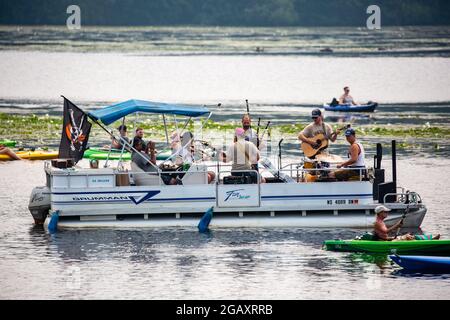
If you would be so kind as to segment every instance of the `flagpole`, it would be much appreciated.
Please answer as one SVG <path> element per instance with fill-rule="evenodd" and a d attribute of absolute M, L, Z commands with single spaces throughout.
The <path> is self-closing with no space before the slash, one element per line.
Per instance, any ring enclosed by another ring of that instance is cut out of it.
<path fill-rule="evenodd" d="M 98 120 L 92 117 L 87 113 L 71 101 L 65 97 L 66 96 L 60 95 L 69 102 L 74 105 L 84 113 L 89 118 L 95 123 L 101 127 L 104 131 L 114 139 L 117 140 L 117 139 L 113 133 L 112 133 L 105 127 L 100 123 L 99 124 Z M 129 146 L 131 150 L 135 151 L 137 153 L 144 159 L 148 162 L 155 168 L 159 171 L 161 169 L 146 158 L 130 144 L 125 140 L 121 137 L 118 139 L 124 143 L 124 144 Z"/>

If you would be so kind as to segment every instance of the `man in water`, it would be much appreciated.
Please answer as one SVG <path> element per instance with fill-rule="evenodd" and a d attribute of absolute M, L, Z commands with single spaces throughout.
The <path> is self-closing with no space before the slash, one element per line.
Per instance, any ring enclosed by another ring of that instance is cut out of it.
<path fill-rule="evenodd" d="M 347 104 L 353 105 L 357 105 L 353 98 L 349 93 L 350 93 L 350 90 L 348 86 L 344 87 L 344 94 L 340 97 L 339 101 L 339 104 L 344 105 L 349 105 Z"/>
<path fill-rule="evenodd" d="M 316 145 L 317 140 L 313 138 L 322 133 L 328 141 L 336 142 L 337 136 L 340 132 L 340 129 L 333 133 L 331 126 L 323 121 L 323 117 L 320 109 L 314 109 L 312 112 L 312 116 L 313 122 L 308 125 L 299 133 L 298 138 L 301 141 L 309 144 L 312 146 Z"/>
<path fill-rule="evenodd" d="M 333 172 L 330 172 L 329 177 L 331 178 L 335 178 L 341 181 L 349 180 L 352 177 L 357 176 L 359 177 L 361 172 L 365 171 L 365 153 L 364 148 L 361 143 L 357 142 L 355 130 L 352 128 L 350 128 L 345 131 L 346 140 L 350 145 L 348 152 L 348 156 L 350 159 L 344 162 L 337 165 L 337 169 L 344 168 L 353 168 L 356 170 L 337 170 Z"/>

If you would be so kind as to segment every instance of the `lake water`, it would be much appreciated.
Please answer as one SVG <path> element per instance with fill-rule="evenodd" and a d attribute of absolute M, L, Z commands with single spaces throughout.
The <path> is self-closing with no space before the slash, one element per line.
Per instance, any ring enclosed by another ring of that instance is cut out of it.
<path fill-rule="evenodd" d="M 237 121 L 245 110 L 245 98 L 250 100 L 252 113 L 277 124 L 300 122 L 306 123 L 313 108 L 340 94 L 344 85 L 349 85 L 357 101 L 377 100 L 381 104 L 378 111 L 370 115 L 324 114 L 329 123 L 354 121 L 354 126 L 376 125 L 409 127 L 436 126 L 447 128 L 450 124 L 450 89 L 449 28 L 388 28 L 375 34 L 361 29 L 226 28 L 86 28 L 80 33 L 69 32 L 62 28 L 38 27 L 34 28 L 0 27 L 0 112 L 24 114 L 61 114 L 63 94 L 87 110 L 130 98 L 211 105 L 214 121 Z M 214 230 L 209 234 L 200 234 L 193 229 L 161 230 L 91 230 L 65 231 L 52 235 L 42 228 L 33 226 L 27 207 L 30 192 L 34 186 L 44 184 L 43 162 L 0 162 L 0 299 L 53 299 L 323 299 L 448 299 L 450 295 L 450 277 L 446 275 L 403 275 L 388 259 L 359 254 L 326 252 L 320 248 L 324 239 L 353 238 L 362 230 L 264 229 Z M 400 142 L 408 142 L 407 147 L 399 149 L 398 175 L 400 184 L 421 195 L 429 209 L 422 226 L 425 232 L 441 233 L 444 238 L 450 238 L 450 221 L 448 203 L 450 141 L 436 137 L 431 138 L 397 137 Z M 294 136 L 286 136 L 283 148 L 286 163 L 300 155 Z M 362 140 L 368 149 L 367 163 L 373 158 L 375 142 L 381 141 L 386 147 L 392 137 L 377 138 L 366 136 Z M 341 138 L 332 148 L 334 153 L 343 154 L 347 146 Z M 319 51 L 330 46 L 336 51 L 327 55 Z M 390 177 L 389 151 L 384 164 Z M 264 47 L 264 52 L 255 52 L 255 46 Z M 47 143 L 56 146 L 59 136 Z M 275 143 L 283 136 L 273 136 Z"/>

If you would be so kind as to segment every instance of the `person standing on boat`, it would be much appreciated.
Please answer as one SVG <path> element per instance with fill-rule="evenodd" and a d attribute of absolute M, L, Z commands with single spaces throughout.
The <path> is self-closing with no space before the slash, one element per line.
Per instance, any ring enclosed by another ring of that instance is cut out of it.
<path fill-rule="evenodd" d="M 359 177 L 363 170 L 365 172 L 365 153 L 364 148 L 361 143 L 357 142 L 355 130 L 352 128 L 348 128 L 345 132 L 346 139 L 350 146 L 348 153 L 349 160 L 346 161 L 337 165 L 337 169 L 344 168 L 353 168 L 356 170 L 338 170 L 329 173 L 329 177 L 337 179 L 341 181 L 349 180 L 350 178 L 355 176 Z"/>
<path fill-rule="evenodd" d="M 348 86 L 344 87 L 344 94 L 340 97 L 339 102 L 340 105 L 357 105 L 353 98 L 349 93 L 350 93 L 350 90 Z"/>
<path fill-rule="evenodd" d="M 258 162 L 260 157 L 260 153 L 254 144 L 250 142 L 245 140 L 245 132 L 243 128 L 236 128 L 235 132 L 234 143 L 227 147 L 227 152 L 225 153 L 223 152 L 220 157 L 223 162 L 228 162 L 232 161 L 232 168 L 231 172 L 232 176 L 246 176 L 250 177 L 253 183 L 257 183 L 259 173 L 253 171 L 252 165 L 256 165 Z M 264 184 L 265 179 L 262 177 L 260 177 L 260 182 Z M 249 172 L 242 172 L 247 171 Z"/>
<path fill-rule="evenodd" d="M 243 115 L 242 120 L 242 127 L 244 130 L 244 134 L 245 140 L 251 142 L 256 146 L 258 146 L 258 139 L 257 134 L 251 127 L 251 119 L 250 115 L 246 113 L 246 114 Z"/>
<path fill-rule="evenodd" d="M 323 134 L 327 140 L 334 142 L 336 141 L 337 137 L 341 130 L 333 131 L 330 125 L 324 122 L 322 113 L 320 109 L 314 109 L 312 112 L 312 116 L 313 122 L 308 125 L 299 133 L 298 138 L 301 141 L 309 144 L 312 146 L 316 145 L 317 140 L 313 138 L 320 134 Z"/>

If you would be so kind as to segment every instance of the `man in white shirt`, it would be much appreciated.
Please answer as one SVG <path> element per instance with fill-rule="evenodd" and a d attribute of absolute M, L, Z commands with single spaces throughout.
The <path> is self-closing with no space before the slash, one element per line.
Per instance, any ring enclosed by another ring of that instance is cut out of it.
<path fill-rule="evenodd" d="M 247 176 L 251 177 L 252 183 L 257 183 L 258 177 L 258 173 L 252 170 L 252 165 L 256 165 L 258 162 L 260 157 L 260 153 L 254 144 L 250 142 L 245 140 L 245 131 L 241 128 L 237 128 L 235 131 L 234 143 L 227 148 L 227 152 L 221 154 L 221 158 L 223 162 L 228 162 L 232 161 L 232 176 Z M 261 183 L 265 182 L 264 178 L 260 176 Z M 246 170 L 249 172 L 241 172 Z"/>

